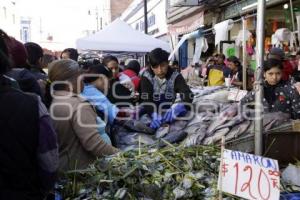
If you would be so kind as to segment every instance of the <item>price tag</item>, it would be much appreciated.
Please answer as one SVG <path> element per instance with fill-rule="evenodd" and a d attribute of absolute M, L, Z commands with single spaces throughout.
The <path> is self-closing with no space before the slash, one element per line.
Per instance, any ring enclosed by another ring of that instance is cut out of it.
<path fill-rule="evenodd" d="M 230 89 L 228 97 L 229 102 L 230 101 L 239 101 L 249 92 L 246 90 L 240 90 L 235 88 L 231 88 L 233 89 Z"/>
<path fill-rule="evenodd" d="M 279 200 L 280 196 L 280 174 L 277 160 L 275 160 L 268 158 L 254 155 L 237 151 L 233 151 L 225 149 L 223 153 L 223 157 L 220 168 L 219 178 L 218 185 L 218 189 L 222 188 L 222 191 L 247 199 L 251 200 L 255 199 L 264 200 Z"/>

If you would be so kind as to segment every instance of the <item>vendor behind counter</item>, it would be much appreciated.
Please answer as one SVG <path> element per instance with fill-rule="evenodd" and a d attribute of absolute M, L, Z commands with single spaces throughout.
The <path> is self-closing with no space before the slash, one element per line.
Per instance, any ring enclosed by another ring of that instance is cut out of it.
<path fill-rule="evenodd" d="M 165 51 L 160 48 L 156 48 L 150 52 L 149 56 L 149 60 L 151 67 L 144 72 L 141 78 L 141 100 L 145 103 L 143 106 L 146 113 L 151 116 L 152 120 L 150 127 L 156 129 L 160 127 L 162 123 L 170 123 L 174 121 L 176 117 L 181 116 L 185 114 L 189 108 L 186 104 L 192 103 L 193 99 L 193 95 L 190 89 L 187 85 L 184 79 L 181 74 L 177 72 L 170 68 L 168 64 L 168 60 L 169 54 Z M 174 104 L 176 97 L 176 93 L 179 93 L 182 101 L 180 103 Z M 166 113 L 164 115 L 161 111 L 167 109 Z"/>
<path fill-rule="evenodd" d="M 227 65 L 231 71 L 230 74 L 231 81 L 231 85 L 235 86 L 240 87 L 243 85 L 243 68 L 241 64 L 241 63 L 237 57 L 233 56 L 232 56 L 227 59 Z"/>
<path fill-rule="evenodd" d="M 205 70 L 208 78 L 208 86 L 219 86 L 224 85 L 225 79 L 226 78 L 230 76 L 230 69 L 226 66 L 224 62 L 225 60 L 225 55 L 221 54 L 218 54 L 213 57 L 214 61 L 214 64 L 206 66 L 207 70 Z M 208 60 L 207 64 L 209 64 L 211 61 L 212 60 Z"/>
<path fill-rule="evenodd" d="M 264 90 L 264 95 L 263 104 L 265 112 L 279 112 L 279 111 L 290 114 L 292 119 L 300 119 L 300 97 L 298 89 L 298 85 L 293 83 L 289 80 L 290 81 L 285 81 L 282 79 L 283 75 L 283 66 L 281 61 L 274 59 L 269 59 L 264 62 L 263 70 L 264 72 L 264 80 L 263 84 Z M 247 94 L 241 101 L 241 104 L 243 107 L 247 105 L 247 107 L 251 105 L 252 107 L 255 100 L 255 92 L 253 91 Z"/>

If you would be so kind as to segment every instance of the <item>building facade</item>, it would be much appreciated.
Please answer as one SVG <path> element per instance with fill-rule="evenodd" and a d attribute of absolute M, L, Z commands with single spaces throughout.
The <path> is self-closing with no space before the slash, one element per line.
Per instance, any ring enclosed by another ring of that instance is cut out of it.
<path fill-rule="evenodd" d="M 16 39 L 20 39 L 20 18 L 17 13 L 16 10 L 16 2 L 9 0 L 1 0 L 0 3 L 0 28 L 6 32 L 10 35 L 16 38 Z"/>
<path fill-rule="evenodd" d="M 96 16 L 97 24 L 97 30 L 101 30 L 104 27 L 109 24 L 117 18 L 121 16 L 121 15 L 128 7 L 132 2 L 134 0 L 101 0 L 95 8 L 91 8 L 90 13 L 90 14 L 94 13 L 95 18 Z"/>
<path fill-rule="evenodd" d="M 215 52 L 219 52 L 224 53 L 226 57 L 231 55 L 235 55 L 241 59 L 243 54 L 243 47 L 236 42 L 241 39 L 241 32 L 243 28 L 243 19 L 246 19 L 246 30 L 249 35 L 247 38 L 247 54 L 249 62 L 246 64 L 252 65 L 255 55 L 255 43 L 257 0 L 244 0 L 238 1 L 218 0 L 220 1 L 210 0 L 197 1 L 189 0 L 168 0 L 167 15 L 168 29 L 171 36 L 172 46 L 176 47 L 181 38 L 194 31 L 199 31 L 201 33 L 187 39 L 180 46 L 173 59 L 178 59 L 181 66 L 185 67 L 193 64 L 193 56 L 195 55 L 196 43 L 196 38 L 201 36 L 206 39 L 209 47 L 207 52 L 201 54 L 204 59 Z M 268 0 L 266 3 L 266 35 L 265 48 L 267 53 L 269 48 L 272 47 L 272 37 L 278 28 L 287 28 L 293 32 L 297 31 L 297 17 L 300 24 L 300 1 L 292 1 L 294 20 L 292 24 L 291 8 L 290 1 L 284 0 Z M 226 35 L 220 42 L 216 41 L 216 30 L 213 26 L 230 19 L 230 29 L 228 26 L 228 31 L 223 31 L 222 35 Z M 289 50 L 294 47 L 289 46 Z"/>
<path fill-rule="evenodd" d="M 167 26 L 167 19 L 166 14 L 167 4 L 167 0 L 148 0 L 147 3 L 147 7 L 148 29 L 148 34 L 160 39 L 167 41 L 168 41 L 168 37 L 167 35 L 168 31 Z M 127 23 L 135 29 L 139 31 L 144 32 L 145 27 L 144 18 L 144 4 L 143 0 L 136 0 L 132 2 L 132 3 L 124 13 L 122 14 L 121 19 Z"/>

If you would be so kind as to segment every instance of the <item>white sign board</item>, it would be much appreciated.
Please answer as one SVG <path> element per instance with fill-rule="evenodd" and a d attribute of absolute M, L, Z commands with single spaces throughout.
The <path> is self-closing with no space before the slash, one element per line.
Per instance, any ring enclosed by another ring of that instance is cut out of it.
<path fill-rule="evenodd" d="M 243 97 L 247 95 L 248 91 L 246 90 L 240 90 L 236 88 L 231 88 L 229 92 L 228 99 L 230 101 L 237 101 L 239 102 Z"/>
<path fill-rule="evenodd" d="M 266 200 L 279 200 L 280 196 L 280 174 L 278 165 L 277 161 L 269 158 L 263 157 L 258 156 L 237 151 L 224 150 L 223 157 L 220 168 L 219 178 L 218 185 L 218 189 L 224 192 L 232 194 L 243 198 L 251 200 L 255 199 Z"/>

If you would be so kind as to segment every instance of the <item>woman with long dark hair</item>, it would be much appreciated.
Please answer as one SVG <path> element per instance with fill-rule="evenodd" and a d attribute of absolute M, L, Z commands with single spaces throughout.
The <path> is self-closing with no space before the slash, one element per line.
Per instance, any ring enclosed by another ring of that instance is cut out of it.
<path fill-rule="evenodd" d="M 290 114 L 293 119 L 300 119 L 300 96 L 298 91 L 294 84 L 289 81 L 282 80 L 283 74 L 283 69 L 282 62 L 275 59 L 270 59 L 265 61 L 263 66 L 264 76 L 264 81 L 263 85 L 264 89 L 264 95 L 263 104 L 265 112 L 281 112 Z M 256 92 L 252 91 L 241 100 L 241 105 L 249 105 L 255 102 L 255 93 Z"/>
<path fill-rule="evenodd" d="M 243 68 L 241 64 L 239 59 L 237 57 L 233 56 L 232 56 L 227 59 L 227 65 L 230 69 L 231 71 L 230 75 L 231 81 L 231 85 L 237 86 L 240 87 L 243 85 Z"/>

